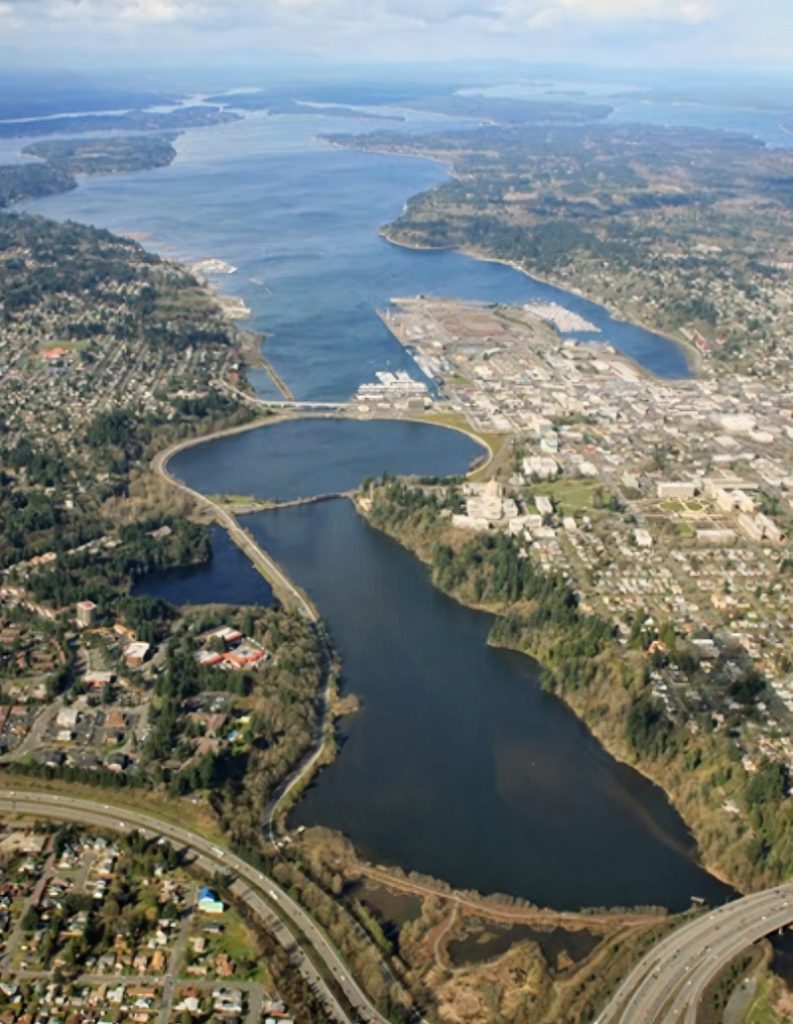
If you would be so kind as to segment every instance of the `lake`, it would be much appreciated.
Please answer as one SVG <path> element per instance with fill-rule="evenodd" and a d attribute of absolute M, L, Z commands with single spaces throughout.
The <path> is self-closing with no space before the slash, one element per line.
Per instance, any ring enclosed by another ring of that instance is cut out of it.
<path fill-rule="evenodd" d="M 423 567 L 408 553 L 366 526 L 344 500 L 248 516 L 245 524 L 312 596 L 328 622 L 345 664 L 345 686 L 363 697 L 363 712 L 345 724 L 342 753 L 300 803 L 294 821 L 339 827 L 373 858 L 438 875 L 461 887 L 511 892 L 554 907 L 656 902 L 681 909 L 693 894 L 719 901 L 727 891 L 696 864 L 691 836 L 659 790 L 611 758 L 565 706 L 539 688 L 537 665 L 523 656 L 486 647 L 490 618 L 460 607 L 433 589 Z M 298 398 L 344 399 L 382 368 L 419 370 L 375 314 L 393 296 L 423 293 L 497 302 L 557 301 L 596 324 L 605 339 L 660 375 L 681 376 L 688 372 L 682 351 L 669 340 L 613 319 L 598 306 L 496 263 L 481 263 L 455 252 L 417 252 L 392 246 L 377 236 L 380 225 L 398 214 L 409 195 L 445 180 L 445 168 L 424 160 L 334 149 L 317 138 L 317 132 L 365 130 L 366 121 L 254 114 L 242 122 L 182 134 L 175 163 L 156 171 L 83 180 L 77 191 L 28 204 L 28 208 L 59 219 L 71 218 L 135 235 L 161 254 L 192 260 L 215 256 L 239 268 L 235 274 L 217 279 L 224 290 L 243 296 L 253 312 L 248 326 L 267 332 L 266 353 Z M 185 451 L 172 461 L 172 470 L 206 493 L 230 492 L 281 498 L 343 490 L 381 472 L 463 473 L 481 450 L 466 436 L 417 424 L 346 423 L 312 420 L 246 433 Z M 215 536 L 216 556 L 209 565 L 147 581 L 142 589 L 178 603 L 220 599 L 243 603 L 270 595 L 241 565 L 239 555 Z M 261 371 L 251 376 L 261 395 L 273 392 Z"/>
<path fill-rule="evenodd" d="M 371 859 L 438 876 L 459 887 L 516 894 L 545 905 L 568 909 L 589 905 L 661 904 L 680 910 L 694 894 L 719 902 L 728 890 L 698 867 L 692 837 L 659 788 L 611 758 L 563 702 L 540 689 L 538 665 L 523 655 L 486 646 L 492 617 L 460 606 L 433 588 L 424 566 L 406 550 L 366 524 L 346 499 L 335 500 L 248 515 L 243 522 L 257 540 L 314 599 L 342 656 L 345 688 L 363 698 L 362 712 L 343 723 L 341 754 L 307 793 L 292 815 L 292 824 L 322 824 L 344 831 Z M 346 490 L 365 477 L 383 472 L 460 473 L 482 450 L 470 438 L 454 431 L 398 421 L 368 423 L 308 418 L 276 424 L 188 449 L 174 458 L 169 468 L 190 485 L 207 493 L 230 492 L 290 498 Z M 199 568 L 201 591 L 235 597 L 236 567 L 223 558 L 213 560 L 214 587 Z M 189 572 L 170 593 L 176 604 L 195 599 Z M 245 601 L 245 584 L 240 582 L 239 601 Z"/>

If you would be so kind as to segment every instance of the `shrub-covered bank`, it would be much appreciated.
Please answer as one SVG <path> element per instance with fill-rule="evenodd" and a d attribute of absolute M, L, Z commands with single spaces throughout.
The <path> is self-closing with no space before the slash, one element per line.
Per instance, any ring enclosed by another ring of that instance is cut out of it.
<path fill-rule="evenodd" d="M 358 504 L 370 523 L 404 544 L 429 565 L 434 585 L 460 602 L 496 614 L 489 641 L 530 655 L 541 662 L 543 685 L 566 701 L 613 755 L 630 764 L 664 788 L 693 831 L 706 867 L 743 890 L 756 889 L 777 883 L 793 870 L 793 801 L 788 795 L 789 780 L 783 765 L 765 760 L 754 774 L 746 773 L 728 727 L 716 727 L 707 708 L 683 721 L 669 717 L 652 692 L 650 673 L 659 652 L 648 653 L 638 623 L 629 641 L 620 643 L 610 622 L 582 610 L 573 591 L 562 576 L 541 571 L 517 539 L 502 533 L 471 534 L 451 528 L 448 517 L 456 499 L 454 488 L 419 486 L 387 480 L 368 488 L 366 499 Z M 692 676 L 699 671 L 670 635 L 664 658 L 673 659 Z M 751 715 L 753 706 L 749 703 L 735 714 Z"/>

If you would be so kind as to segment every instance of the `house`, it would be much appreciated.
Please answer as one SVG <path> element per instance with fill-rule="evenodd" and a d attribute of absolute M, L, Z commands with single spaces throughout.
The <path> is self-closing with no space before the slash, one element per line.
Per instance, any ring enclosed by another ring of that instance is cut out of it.
<path fill-rule="evenodd" d="M 239 642 L 243 639 L 243 634 L 238 629 L 228 626 L 222 626 L 217 628 L 210 630 L 200 636 L 200 640 L 205 644 L 214 639 L 220 639 L 227 647 Z"/>
<path fill-rule="evenodd" d="M 663 481 L 657 483 L 657 496 L 661 499 L 681 499 L 683 500 L 692 498 L 696 495 L 697 486 L 695 482 L 679 481 Z"/>
<path fill-rule="evenodd" d="M 553 505 L 551 499 L 548 497 L 543 495 L 535 496 L 535 505 L 540 515 L 544 516 L 553 514 Z"/>
<path fill-rule="evenodd" d="M 126 648 L 124 654 L 124 660 L 127 667 L 136 668 L 142 665 L 148 656 L 151 646 L 150 644 L 140 641 L 136 641 L 129 644 Z"/>
<path fill-rule="evenodd" d="M 549 456 L 531 456 L 523 459 L 522 466 L 524 474 L 530 479 L 549 480 L 554 478 L 559 475 L 560 469 L 559 465 L 555 459 Z"/>
<path fill-rule="evenodd" d="M 188 990 L 186 990 L 181 1001 L 175 1008 L 177 1011 L 186 1012 L 192 1015 L 197 1015 L 200 1011 L 200 1000 L 195 990 L 190 989 L 190 994 L 187 994 Z"/>
<path fill-rule="evenodd" d="M 224 1016 L 239 1016 L 242 1012 L 242 993 L 237 990 L 221 989 L 212 990 L 213 1008 L 214 1012 Z"/>
<path fill-rule="evenodd" d="M 230 956 L 226 953 L 220 953 L 215 958 L 215 970 L 218 976 L 224 978 L 231 977 L 235 971 L 235 966 Z"/>
<path fill-rule="evenodd" d="M 105 720 L 105 729 L 109 732 L 122 732 L 126 729 L 127 723 L 127 716 L 123 711 L 117 708 L 114 708 L 107 713 Z"/>
<path fill-rule="evenodd" d="M 93 602 L 89 600 L 84 600 L 76 603 L 76 620 L 78 625 L 84 628 L 89 628 L 95 622 L 97 609 L 97 605 Z"/>
<path fill-rule="evenodd" d="M 116 753 L 107 758 L 105 764 L 107 769 L 113 772 L 120 773 L 126 770 L 130 763 L 130 760 L 128 756 L 122 753 Z"/>
<path fill-rule="evenodd" d="M 265 652 L 260 649 L 242 643 L 235 651 L 227 653 L 223 658 L 226 662 L 236 668 L 243 668 L 249 665 L 254 665 L 266 658 Z"/>
<path fill-rule="evenodd" d="M 199 895 L 198 908 L 200 912 L 210 914 L 224 914 L 225 908 L 223 903 L 212 890 L 207 887 L 202 887 L 199 891 Z"/>
<path fill-rule="evenodd" d="M 220 664 L 224 659 L 224 655 L 218 652 L 215 652 L 206 650 L 197 652 L 196 657 L 199 664 L 206 666 L 212 666 Z"/>
<path fill-rule="evenodd" d="M 65 707 L 59 710 L 56 719 L 57 726 L 63 729 L 72 730 L 76 727 L 80 716 L 80 712 L 78 708 L 72 707 Z"/>
<path fill-rule="evenodd" d="M 97 688 L 103 687 L 112 683 L 115 678 L 115 673 L 108 671 L 98 671 L 89 669 L 84 676 L 84 681 L 86 685 Z"/>

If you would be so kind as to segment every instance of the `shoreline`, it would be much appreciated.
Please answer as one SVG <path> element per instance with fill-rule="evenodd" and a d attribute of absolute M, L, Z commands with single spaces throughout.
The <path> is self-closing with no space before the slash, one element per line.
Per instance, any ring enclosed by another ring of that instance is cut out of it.
<path fill-rule="evenodd" d="M 703 372 L 702 355 L 696 347 L 682 338 L 671 337 L 666 328 L 658 328 L 639 320 L 629 320 L 618 309 L 602 298 L 591 298 L 579 290 L 562 285 L 528 270 L 516 261 L 483 253 L 474 248 L 451 245 L 445 246 L 431 246 L 405 242 L 394 237 L 388 230 L 391 224 L 381 226 L 378 235 L 390 244 L 416 252 L 435 252 L 456 251 L 473 259 L 485 262 L 499 263 L 517 271 L 530 279 L 579 297 L 604 309 L 613 320 L 633 326 L 657 335 L 678 347 L 683 355 L 687 366 L 692 376 L 700 376 Z M 374 153 L 387 156 L 404 157 L 424 160 L 441 165 L 445 169 L 449 179 L 459 181 L 463 176 L 456 171 L 453 160 L 427 154 L 399 152 L 379 147 L 361 148 L 325 139 L 332 147 Z M 416 193 L 405 200 L 402 213 L 406 212 L 411 199 L 423 193 Z M 793 127 L 781 124 L 779 128 L 793 135 Z M 437 185 L 426 191 L 437 191 Z"/>
<path fill-rule="evenodd" d="M 177 454 L 201 444 L 279 423 L 294 418 L 287 416 L 273 416 L 213 432 L 207 435 L 185 439 L 156 454 L 151 462 L 152 471 L 170 485 L 181 490 L 210 511 L 215 521 L 225 529 L 227 534 L 272 588 L 274 596 L 283 603 L 282 593 L 287 593 L 299 611 L 303 613 L 319 636 L 320 615 L 309 595 L 304 593 L 281 568 L 272 557 L 237 521 L 236 516 L 210 497 L 195 490 L 169 472 L 167 463 Z M 332 652 L 323 638 L 325 685 L 318 697 L 321 704 L 318 718 L 316 741 L 300 762 L 284 780 L 266 808 L 262 824 L 268 842 L 275 844 L 278 812 L 283 803 L 291 798 L 299 799 L 300 794 L 312 781 L 316 770 L 322 766 L 324 758 L 334 759 L 337 748 L 333 699 L 335 684 L 331 670 Z"/>
<path fill-rule="evenodd" d="M 745 894 L 741 886 L 706 858 L 705 849 L 675 793 L 665 785 L 663 779 L 656 776 L 637 760 L 631 760 L 626 754 L 624 746 L 612 742 L 586 717 L 585 712 L 569 700 L 564 692 L 551 690 L 550 694 L 563 703 L 609 756 L 618 764 L 633 770 L 662 793 L 670 805 L 679 815 L 692 841 L 695 855 L 686 854 L 693 863 L 700 867 L 715 879 L 741 895 Z M 431 562 L 419 549 L 406 542 L 399 533 L 384 529 L 372 521 L 365 508 L 353 496 L 352 501 L 357 512 L 370 527 L 392 539 L 421 562 L 430 572 L 430 582 L 433 588 L 462 607 L 491 616 L 496 621 L 503 619 L 504 613 L 495 606 L 462 600 L 458 595 L 449 592 L 438 586 L 431 578 Z M 496 644 L 488 637 L 485 644 L 496 649 L 509 650 L 529 659 L 541 667 L 545 667 L 540 658 L 528 650 L 506 644 Z"/>
<path fill-rule="evenodd" d="M 673 338 L 665 328 L 658 328 L 635 319 L 627 319 L 622 312 L 605 299 L 590 298 L 578 289 L 566 287 L 527 269 L 514 260 L 482 253 L 475 249 L 462 246 L 424 246 L 395 239 L 389 231 L 390 224 L 383 224 L 377 234 L 390 245 L 416 252 L 458 252 L 473 259 L 488 263 L 498 263 L 524 274 L 528 279 L 561 291 L 570 293 L 605 310 L 616 322 L 629 325 L 659 336 L 679 349 L 685 361 L 685 366 L 694 378 L 701 376 L 704 368 L 702 354 L 697 347 L 681 338 Z M 363 147 L 324 138 L 329 144 L 338 150 L 352 150 L 362 153 L 373 153 L 388 157 L 406 157 L 416 160 L 425 160 L 444 167 L 450 179 L 460 181 L 463 177 L 455 171 L 454 160 L 420 153 L 399 153 L 377 146 Z M 416 193 L 403 203 L 403 214 L 407 211 L 410 200 L 422 193 Z M 780 125 L 783 131 L 788 131 L 793 135 L 793 126 Z M 426 191 L 434 191 L 440 186 L 434 185 Z M 685 378 L 667 378 L 672 381 Z"/>
<path fill-rule="evenodd" d="M 282 594 L 289 595 L 286 603 L 293 602 L 311 622 L 317 623 L 319 615 L 313 603 L 281 569 L 268 553 L 258 545 L 238 523 L 234 514 L 208 496 L 192 488 L 169 471 L 168 464 L 173 457 L 182 452 L 205 443 L 281 422 L 289 417 L 272 416 L 265 419 L 258 418 L 246 423 L 224 428 L 206 435 L 184 439 L 173 444 L 155 455 L 150 463 L 152 471 L 172 486 L 181 490 L 199 505 L 205 506 L 217 522 L 224 527 L 232 540 L 250 559 L 254 567 L 270 584 L 279 600 L 283 600 Z"/>
<path fill-rule="evenodd" d="M 208 509 L 216 521 L 271 586 L 276 597 L 281 600 L 279 589 L 289 593 L 315 628 L 320 624 L 321 617 L 310 595 L 299 588 L 267 551 L 240 526 L 235 515 L 212 498 L 192 488 L 171 473 L 168 468 L 169 461 L 181 452 L 212 441 L 299 419 L 332 419 L 357 421 L 354 417 L 342 416 L 281 414 L 255 418 L 249 422 L 219 429 L 208 434 L 183 439 L 158 452 L 151 461 L 152 470 L 169 484 L 181 490 Z M 320 770 L 334 760 L 338 753 L 335 723 L 337 716 L 333 702 L 334 682 L 332 674 L 328 671 L 325 689 L 321 696 L 322 706 L 316 744 L 283 782 L 266 808 L 264 825 L 268 840 L 275 843 L 278 820 L 286 817 Z M 469 476 L 490 464 L 495 454 L 488 442 L 465 429 L 446 423 L 432 423 L 424 418 L 404 417 L 412 422 L 454 430 L 469 437 L 484 449 L 485 462 L 468 470 L 465 475 Z M 331 497 L 346 497 L 354 503 L 353 495 L 313 496 L 298 500 L 300 504 L 325 500 Z M 385 421 L 401 422 L 393 417 L 372 417 Z M 274 503 L 273 508 L 288 506 L 297 502 Z M 326 645 L 326 652 L 330 663 L 332 653 Z"/>
<path fill-rule="evenodd" d="M 453 245 L 443 246 L 432 246 L 406 242 L 394 237 L 384 225 L 379 232 L 380 237 L 389 244 L 414 252 L 456 252 L 476 261 L 497 264 L 508 267 L 530 280 L 577 297 L 599 307 L 606 312 L 613 321 L 635 327 L 657 336 L 678 348 L 683 356 L 691 377 L 700 377 L 703 373 L 703 364 L 701 353 L 692 345 L 684 340 L 673 337 L 665 331 L 643 322 L 627 318 L 618 310 L 602 299 L 590 297 L 579 290 L 561 284 L 528 270 L 516 261 L 484 253 L 474 248 Z M 586 343 L 597 344 L 607 342 L 622 356 L 640 369 L 643 375 L 667 381 L 687 380 L 679 377 L 660 378 L 634 357 L 617 348 L 611 340 L 607 338 L 602 341 L 594 340 Z"/>
<path fill-rule="evenodd" d="M 605 310 L 613 321 L 635 327 L 655 335 L 676 346 L 682 353 L 692 377 L 699 377 L 702 372 L 702 363 L 701 356 L 697 349 L 688 342 L 673 337 L 665 331 L 639 320 L 626 318 L 620 311 L 601 298 L 591 298 L 578 289 L 570 288 L 529 271 L 516 261 L 483 254 L 474 249 L 465 248 L 457 250 L 473 259 L 505 265 L 525 276 L 529 279 L 576 296 Z M 622 356 L 639 368 L 645 376 L 664 381 L 686 380 L 688 378 L 668 377 L 659 377 L 634 357 L 617 348 L 611 340 L 605 339 Z M 593 339 L 592 344 L 598 344 L 597 340 Z"/>
<path fill-rule="evenodd" d="M 264 419 L 255 419 L 250 422 L 221 429 L 206 435 L 183 439 L 155 456 L 152 464 L 156 471 L 171 484 L 188 492 L 193 499 L 211 509 L 234 539 L 234 530 L 239 528 L 231 514 L 220 508 L 205 495 L 188 487 L 170 474 L 167 467 L 171 458 L 180 452 L 210 441 L 256 429 L 262 426 L 270 426 L 294 417 L 271 416 Z M 519 271 L 527 277 L 559 288 L 553 283 L 533 275 L 515 263 L 494 257 L 489 257 L 471 250 L 457 250 L 478 261 L 499 262 Z M 301 594 L 284 573 L 277 566 L 274 571 L 284 584 L 309 611 L 309 618 L 317 614 L 313 605 Z M 440 158 L 424 156 L 417 154 L 396 154 L 383 151 L 383 155 L 396 156 L 413 156 L 418 159 L 429 160 L 442 166 L 451 179 L 456 177 L 449 162 Z M 489 464 L 493 457 L 493 450 L 486 442 L 464 429 L 445 423 L 431 423 L 435 426 L 444 426 L 467 434 L 484 447 L 490 454 L 485 464 L 476 468 L 481 470 Z M 408 246 L 388 236 L 385 231 L 381 231 L 381 235 L 388 243 L 420 251 L 435 252 L 439 249 L 428 246 Z M 186 260 L 169 257 L 160 257 L 189 270 L 189 265 Z M 251 553 L 245 551 L 255 568 L 260 569 L 258 561 Z M 339 148 L 350 148 L 334 143 L 326 140 L 327 144 Z M 208 293 L 214 301 L 217 296 L 212 294 L 214 289 L 207 288 Z M 267 564 L 272 561 L 266 552 L 262 552 Z M 429 423 L 429 419 L 415 419 L 416 422 Z M 682 348 L 681 344 L 675 339 L 667 339 Z M 315 755 L 319 755 L 324 746 L 324 741 Z M 579 720 L 583 721 L 578 712 L 573 709 Z M 300 769 L 301 776 L 307 766 Z M 243 331 L 235 324 L 233 328 Z M 372 417 L 390 419 L 395 417 Z M 458 249 L 451 245 L 448 249 Z M 227 519 L 232 525 L 226 524 Z"/>

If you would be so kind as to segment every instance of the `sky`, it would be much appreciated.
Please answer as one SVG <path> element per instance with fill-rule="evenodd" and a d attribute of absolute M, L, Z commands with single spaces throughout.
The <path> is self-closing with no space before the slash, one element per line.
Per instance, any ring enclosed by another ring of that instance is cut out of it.
<path fill-rule="evenodd" d="M 783 67 L 793 61 L 793 0 L 0 0 L 0 65 L 81 67 L 133 63 L 219 66 L 240 63 L 296 60 L 381 62 L 490 59 L 555 62 L 571 61 L 603 66 L 727 67 L 736 65 Z"/>

